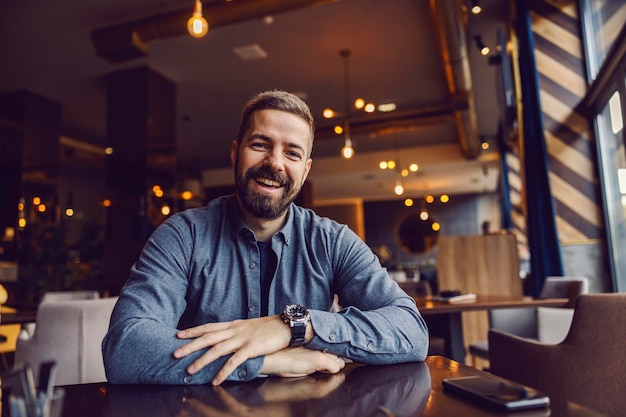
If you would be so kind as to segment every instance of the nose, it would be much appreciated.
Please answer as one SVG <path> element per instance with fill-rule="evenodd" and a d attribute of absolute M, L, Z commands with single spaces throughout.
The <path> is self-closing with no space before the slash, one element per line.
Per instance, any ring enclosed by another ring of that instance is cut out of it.
<path fill-rule="evenodd" d="M 279 149 L 274 149 L 268 153 L 265 164 L 275 171 L 284 171 L 284 165 L 282 153 Z"/>

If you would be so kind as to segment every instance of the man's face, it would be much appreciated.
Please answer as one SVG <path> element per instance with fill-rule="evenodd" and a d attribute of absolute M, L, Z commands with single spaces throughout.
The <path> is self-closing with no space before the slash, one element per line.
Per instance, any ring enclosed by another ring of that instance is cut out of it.
<path fill-rule="evenodd" d="M 297 196 L 309 172 L 312 161 L 309 157 L 308 152 L 311 133 L 306 122 L 296 115 L 276 110 L 260 110 L 251 115 L 250 127 L 244 136 L 240 145 L 234 141 L 231 150 L 231 161 L 234 166 L 237 194 L 245 210 L 254 217 L 266 219 L 275 219 L 284 214 L 290 204 Z"/>

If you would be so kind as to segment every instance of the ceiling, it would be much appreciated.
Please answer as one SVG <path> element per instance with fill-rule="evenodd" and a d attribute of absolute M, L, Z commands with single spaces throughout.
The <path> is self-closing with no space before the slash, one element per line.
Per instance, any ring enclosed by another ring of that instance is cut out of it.
<path fill-rule="evenodd" d="M 496 69 L 476 49 L 473 36 L 478 35 L 494 50 L 498 28 L 505 28 L 507 1 L 482 0 L 483 14 L 466 16 L 466 29 L 447 18 L 445 30 L 436 24 L 442 12 L 432 13 L 431 2 L 441 10 L 457 3 L 447 0 L 263 0 L 204 1 L 204 12 L 211 27 L 207 36 L 197 40 L 185 33 L 185 28 L 150 35 L 145 56 L 113 62 L 98 55 L 91 37 L 94 30 L 109 28 L 124 22 L 163 22 L 181 13 L 192 15 L 192 0 L 168 0 L 30 1 L 4 0 L 0 2 L 0 94 L 25 89 L 62 103 L 63 136 L 104 147 L 106 93 L 104 79 L 108 73 L 139 66 L 148 66 L 177 85 L 177 161 L 182 171 L 200 173 L 206 186 L 230 184 L 229 148 L 236 134 L 241 107 L 249 97 L 262 90 L 280 88 L 302 95 L 313 110 L 318 127 L 313 155 L 313 167 L 309 177 L 315 202 L 321 204 L 346 199 L 385 200 L 397 198 L 393 192 L 398 172 L 378 169 L 379 160 L 395 160 L 402 168 L 416 162 L 420 169 L 402 180 L 406 197 L 494 191 L 498 176 L 498 158 L 494 148 L 497 130 Z M 351 100 L 359 96 L 377 104 L 395 102 L 395 113 L 351 114 L 352 138 L 356 153 L 350 161 L 339 157 L 344 138 L 331 133 L 333 123 L 320 116 L 324 108 L 345 109 L 344 59 L 338 51 L 348 48 L 352 53 L 348 59 Z M 265 59 L 244 61 L 234 53 L 235 48 L 257 45 L 268 55 Z M 444 33 L 459 44 L 447 49 L 450 65 L 444 65 L 440 34 Z M 446 71 L 457 78 L 455 94 L 451 94 Z M 486 152 L 476 146 L 485 139 L 493 145 Z M 458 69 L 466 61 L 470 72 Z"/>

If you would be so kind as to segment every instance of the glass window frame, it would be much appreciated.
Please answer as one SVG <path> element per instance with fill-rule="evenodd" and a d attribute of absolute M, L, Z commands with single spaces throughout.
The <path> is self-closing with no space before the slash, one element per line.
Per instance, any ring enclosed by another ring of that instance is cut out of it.
<path fill-rule="evenodd" d="M 595 60 L 595 45 L 590 45 L 588 31 L 593 29 L 588 26 L 589 15 L 585 11 L 586 1 L 581 1 L 581 15 L 583 27 L 583 40 L 585 48 L 589 73 L 590 87 L 583 101 L 583 106 L 589 119 L 592 123 L 596 140 L 596 147 L 598 154 L 598 164 L 605 221 L 611 278 L 613 290 L 617 292 L 626 292 L 626 260 L 620 256 L 621 243 L 624 237 L 620 236 L 619 223 L 622 219 L 616 219 L 617 204 L 609 183 L 616 174 L 610 170 L 610 157 L 607 153 L 605 140 L 597 120 L 607 105 L 609 100 L 616 90 L 620 93 L 622 119 L 626 122 L 626 42 L 614 43 L 602 63 Z M 626 25 L 624 25 L 617 39 L 623 39 L 626 35 Z M 621 140 L 626 146 L 626 129 L 622 129 Z"/>

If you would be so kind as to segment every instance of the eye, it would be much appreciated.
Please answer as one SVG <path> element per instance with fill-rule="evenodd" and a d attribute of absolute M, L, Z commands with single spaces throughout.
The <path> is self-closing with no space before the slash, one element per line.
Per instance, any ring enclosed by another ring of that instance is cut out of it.
<path fill-rule="evenodd" d="M 266 143 L 262 142 L 254 142 L 250 144 L 250 147 L 258 149 L 268 149 L 268 145 Z"/>
<path fill-rule="evenodd" d="M 301 153 L 300 153 L 296 151 L 287 151 L 286 156 L 287 154 L 287 157 L 293 160 L 301 160 L 302 158 Z"/>

